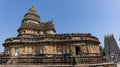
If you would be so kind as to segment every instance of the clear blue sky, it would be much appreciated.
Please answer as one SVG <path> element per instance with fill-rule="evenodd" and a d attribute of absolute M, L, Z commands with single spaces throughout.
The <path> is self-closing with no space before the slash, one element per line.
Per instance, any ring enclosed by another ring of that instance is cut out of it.
<path fill-rule="evenodd" d="M 99 38 L 100 41 L 102 46 L 104 45 L 104 35 L 106 34 L 113 33 L 116 39 L 118 44 L 120 44 L 119 40 L 120 34 L 120 0 L 0 0 L 0 51 L 3 51 L 4 49 L 2 46 L 2 44 L 6 38 L 12 37 L 16 37 L 18 33 L 17 34 L 17 29 L 19 28 L 21 24 L 21 20 L 22 20 L 24 15 L 33 4 L 36 7 L 37 11 L 41 18 L 41 21 L 48 21 L 53 19 L 57 33 L 90 33 L 95 36 Z"/>

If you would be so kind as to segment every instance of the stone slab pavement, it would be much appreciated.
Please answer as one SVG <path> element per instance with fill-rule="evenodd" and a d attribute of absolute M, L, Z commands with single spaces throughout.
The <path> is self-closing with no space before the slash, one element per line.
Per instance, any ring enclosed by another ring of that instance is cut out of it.
<path fill-rule="evenodd" d="M 117 65 L 117 67 L 120 67 L 120 63 L 116 63 Z"/>

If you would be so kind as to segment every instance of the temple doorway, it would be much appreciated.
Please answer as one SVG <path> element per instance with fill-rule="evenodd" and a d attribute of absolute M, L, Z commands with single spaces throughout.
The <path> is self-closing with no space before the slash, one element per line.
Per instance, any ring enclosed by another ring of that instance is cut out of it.
<path fill-rule="evenodd" d="M 77 56 L 80 55 L 80 47 L 79 46 L 75 46 L 75 51 L 77 52 L 75 52 Z"/>

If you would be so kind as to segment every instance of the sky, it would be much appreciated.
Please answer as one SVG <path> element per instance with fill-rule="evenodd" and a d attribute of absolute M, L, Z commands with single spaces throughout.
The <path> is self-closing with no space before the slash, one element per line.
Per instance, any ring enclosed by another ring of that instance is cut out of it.
<path fill-rule="evenodd" d="M 4 48 L 2 45 L 3 42 L 4 44 L 5 39 L 13 37 L 16 37 L 18 34 L 17 29 L 20 27 L 23 17 L 28 11 L 31 6 L 34 5 L 37 11 L 37 12 L 40 16 L 40 21 L 46 21 L 53 20 L 55 25 L 56 31 L 56 33 L 91 33 L 92 35 L 97 37 L 101 43 L 101 44 L 99 45 L 104 46 L 104 35 L 109 34 L 113 34 L 119 46 L 120 46 L 120 40 L 119 42 L 120 34 L 120 0 L 0 0 L 0 52 L 4 50 Z"/>

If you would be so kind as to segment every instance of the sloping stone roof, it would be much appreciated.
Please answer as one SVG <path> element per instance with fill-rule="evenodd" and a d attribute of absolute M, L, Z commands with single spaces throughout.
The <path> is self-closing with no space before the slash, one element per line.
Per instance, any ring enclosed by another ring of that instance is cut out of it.
<path fill-rule="evenodd" d="M 22 23 L 20 27 L 21 28 L 30 28 L 35 29 L 39 29 L 39 25 L 38 24 L 30 23 Z"/>
<path fill-rule="evenodd" d="M 54 30 L 55 32 L 54 24 L 52 22 L 40 23 L 41 24 L 30 23 L 24 22 L 24 24 L 23 22 L 18 30 L 21 29 L 26 28 L 30 29 L 43 30 Z"/>

